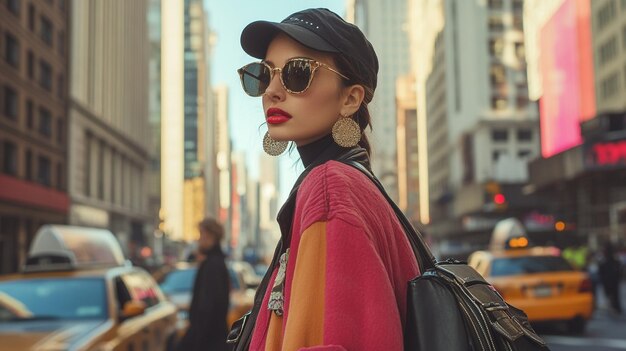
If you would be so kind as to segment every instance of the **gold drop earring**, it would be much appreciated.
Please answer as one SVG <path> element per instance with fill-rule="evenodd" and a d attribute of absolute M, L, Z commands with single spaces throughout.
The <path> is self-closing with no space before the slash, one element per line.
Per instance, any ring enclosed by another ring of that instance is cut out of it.
<path fill-rule="evenodd" d="M 283 153 L 286 149 L 288 145 L 288 141 L 279 141 L 272 139 L 268 130 L 265 134 L 263 140 L 263 150 L 268 154 L 272 156 L 278 156 Z"/>
<path fill-rule="evenodd" d="M 361 138 L 361 131 L 359 125 L 349 116 L 342 116 L 336 122 L 333 126 L 332 131 L 332 136 L 335 142 L 340 146 L 348 148 L 353 147 L 357 145 Z"/>

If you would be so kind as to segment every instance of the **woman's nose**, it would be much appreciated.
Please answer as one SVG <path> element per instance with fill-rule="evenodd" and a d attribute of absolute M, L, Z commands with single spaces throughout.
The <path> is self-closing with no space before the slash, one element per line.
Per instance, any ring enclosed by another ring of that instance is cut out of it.
<path fill-rule="evenodd" d="M 280 81 L 280 71 L 276 71 L 269 83 L 264 95 L 265 95 L 274 101 L 283 101 L 286 95 L 286 92 L 282 85 Z"/>

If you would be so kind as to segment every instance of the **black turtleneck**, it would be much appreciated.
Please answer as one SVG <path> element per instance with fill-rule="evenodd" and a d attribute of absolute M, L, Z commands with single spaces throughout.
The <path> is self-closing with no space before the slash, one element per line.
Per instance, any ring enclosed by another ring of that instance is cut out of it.
<path fill-rule="evenodd" d="M 297 148 L 299 154 L 305 168 L 307 167 L 327 149 L 330 148 L 341 149 L 341 147 L 335 143 L 332 137 L 332 134 L 329 134 L 315 141 Z"/>

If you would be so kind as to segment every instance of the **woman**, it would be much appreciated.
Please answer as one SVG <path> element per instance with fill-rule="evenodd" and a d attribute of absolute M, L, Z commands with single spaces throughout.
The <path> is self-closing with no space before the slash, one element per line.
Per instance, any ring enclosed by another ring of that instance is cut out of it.
<path fill-rule="evenodd" d="M 259 21 L 249 24 L 243 31 L 241 38 L 242 47 L 249 55 L 264 60 L 241 67 L 239 71 L 245 93 L 262 98 L 268 131 L 264 139 L 264 148 L 269 154 L 277 155 L 284 151 L 289 140 L 295 143 L 305 168 L 278 216 L 282 234 L 271 268 L 258 291 L 255 306 L 241 333 L 231 333 L 231 338 L 239 338 L 236 350 L 403 350 L 402 332 L 405 319 L 407 282 L 418 274 L 416 258 L 395 214 L 378 189 L 362 172 L 342 162 L 355 160 L 369 169 L 370 145 L 363 131 L 371 123 L 367 105 L 371 100 L 376 86 L 378 63 L 374 50 L 361 31 L 327 9 L 308 9 L 291 15 L 280 23 Z"/>

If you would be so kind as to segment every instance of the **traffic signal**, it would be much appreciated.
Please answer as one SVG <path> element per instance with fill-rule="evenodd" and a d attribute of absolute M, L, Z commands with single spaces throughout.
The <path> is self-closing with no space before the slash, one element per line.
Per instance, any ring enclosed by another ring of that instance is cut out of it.
<path fill-rule="evenodd" d="M 497 210 L 502 211 L 507 209 L 508 203 L 505 195 L 502 190 L 500 183 L 493 181 L 488 181 L 484 186 L 487 204 L 488 207 Z"/>

